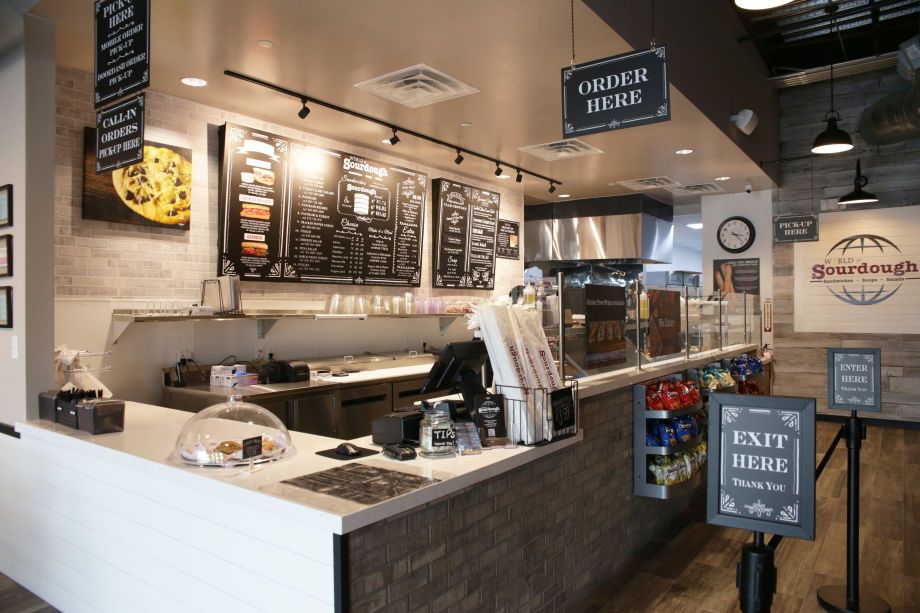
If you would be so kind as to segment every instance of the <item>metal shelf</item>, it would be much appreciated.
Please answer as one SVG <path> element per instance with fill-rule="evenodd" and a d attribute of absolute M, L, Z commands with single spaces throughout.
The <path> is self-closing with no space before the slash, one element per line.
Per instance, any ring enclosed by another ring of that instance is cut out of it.
<path fill-rule="evenodd" d="M 702 433 L 687 442 L 681 443 L 675 446 L 646 446 L 645 451 L 646 455 L 675 455 L 676 453 L 685 451 L 698 445 L 703 440 Z"/>
<path fill-rule="evenodd" d="M 679 409 L 667 410 L 644 410 L 644 417 L 647 419 L 667 419 L 692 414 L 702 410 L 703 406 L 703 400 L 699 402 Z"/>
<path fill-rule="evenodd" d="M 134 315 L 133 313 L 116 310 L 113 314 L 110 329 L 110 340 L 114 345 L 131 324 L 148 323 L 166 323 L 232 321 L 255 321 L 257 326 L 257 337 L 263 339 L 276 323 L 283 319 L 320 320 L 412 319 L 425 319 L 438 318 L 439 328 L 442 333 L 458 318 L 462 317 L 466 314 L 443 313 L 433 314 L 381 314 L 377 315 L 361 314 L 331 314 L 301 311 L 275 311 L 253 312 L 240 314 L 202 315 Z"/>
<path fill-rule="evenodd" d="M 714 390 L 710 390 L 709 388 L 702 388 L 701 392 L 704 397 L 708 397 L 712 393 L 722 393 L 733 394 L 737 393 L 738 386 L 735 384 L 730 387 L 725 387 Z"/>
<path fill-rule="evenodd" d="M 700 484 L 702 480 L 702 476 L 703 468 L 695 473 L 686 481 L 673 485 L 660 485 L 653 483 L 644 483 L 641 494 L 638 490 L 635 494 L 647 497 L 666 500 L 682 497 L 693 493 Z M 647 479 L 643 474 L 642 479 Z"/>
<path fill-rule="evenodd" d="M 633 415 L 634 445 L 633 449 L 634 473 L 634 495 L 658 499 L 669 499 L 681 497 L 691 493 L 700 485 L 703 468 L 693 475 L 687 481 L 670 486 L 666 486 L 648 482 L 649 476 L 647 455 L 672 455 L 677 452 L 693 447 L 702 440 L 702 433 L 691 442 L 672 447 L 658 447 L 646 445 L 646 420 L 651 419 L 676 417 L 693 413 L 703 408 L 703 401 L 681 409 L 664 411 L 650 411 L 646 409 L 645 384 L 633 385 Z"/>

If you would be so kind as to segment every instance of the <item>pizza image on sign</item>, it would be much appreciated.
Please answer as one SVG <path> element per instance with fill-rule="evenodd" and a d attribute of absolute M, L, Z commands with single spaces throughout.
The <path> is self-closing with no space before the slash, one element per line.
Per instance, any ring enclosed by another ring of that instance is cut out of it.
<path fill-rule="evenodd" d="M 95 174 L 95 129 L 86 128 L 84 134 L 84 161 L 82 218 L 187 230 L 191 222 L 192 172 L 192 153 L 190 149 L 145 140 L 143 160 L 110 173 Z"/>

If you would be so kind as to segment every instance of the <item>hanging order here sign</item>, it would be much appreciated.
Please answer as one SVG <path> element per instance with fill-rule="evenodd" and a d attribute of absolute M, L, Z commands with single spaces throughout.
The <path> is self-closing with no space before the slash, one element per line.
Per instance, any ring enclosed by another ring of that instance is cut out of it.
<path fill-rule="evenodd" d="M 566 138 L 670 120 L 670 112 L 667 69 L 667 51 L 665 46 L 657 46 L 650 49 L 604 58 L 562 69 L 563 109 L 563 134 Z"/>

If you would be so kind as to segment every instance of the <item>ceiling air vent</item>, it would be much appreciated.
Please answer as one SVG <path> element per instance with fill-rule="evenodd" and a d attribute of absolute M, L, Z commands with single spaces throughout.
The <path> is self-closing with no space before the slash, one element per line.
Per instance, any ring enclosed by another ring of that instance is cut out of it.
<path fill-rule="evenodd" d="M 702 183 L 704 184 L 689 185 L 678 187 L 671 187 L 665 188 L 671 193 L 678 196 L 686 196 L 701 195 L 713 193 L 720 193 L 725 191 L 721 187 L 713 183 Z"/>
<path fill-rule="evenodd" d="M 601 154 L 604 152 L 576 139 L 568 139 L 549 143 L 528 146 L 519 148 L 519 150 L 547 161 L 555 161 L 587 155 Z"/>
<path fill-rule="evenodd" d="M 681 184 L 666 176 L 653 177 L 640 179 L 620 181 L 615 182 L 618 184 L 634 191 L 640 191 L 663 188 L 680 187 Z"/>
<path fill-rule="evenodd" d="M 355 84 L 356 87 L 411 108 L 417 108 L 480 92 L 479 90 L 457 79 L 424 64 L 419 64 Z"/>

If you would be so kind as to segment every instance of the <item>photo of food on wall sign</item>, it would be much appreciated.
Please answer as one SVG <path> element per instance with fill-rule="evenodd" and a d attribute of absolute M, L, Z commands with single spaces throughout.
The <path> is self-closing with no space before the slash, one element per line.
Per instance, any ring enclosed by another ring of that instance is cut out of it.
<path fill-rule="evenodd" d="M 84 157 L 82 217 L 88 219 L 188 230 L 191 222 L 192 174 L 192 151 L 186 148 L 149 141 L 144 142 L 144 159 L 134 164 L 108 173 L 95 174 L 95 128 L 84 128 Z"/>

